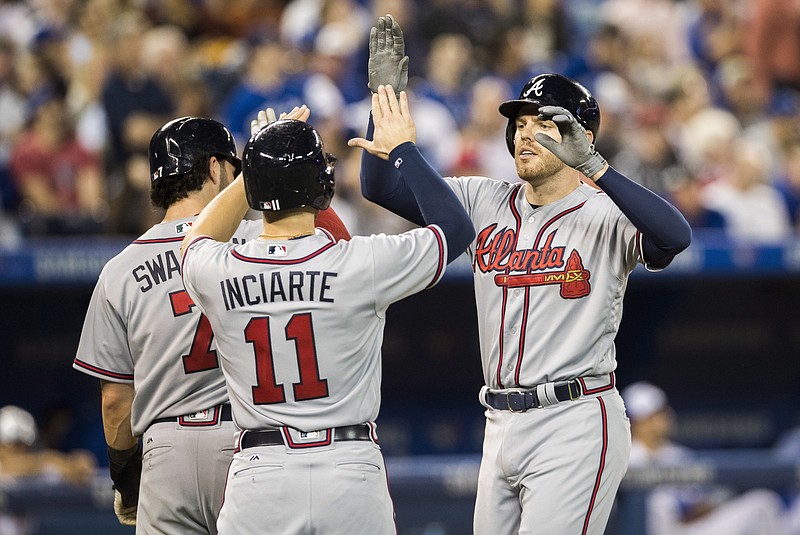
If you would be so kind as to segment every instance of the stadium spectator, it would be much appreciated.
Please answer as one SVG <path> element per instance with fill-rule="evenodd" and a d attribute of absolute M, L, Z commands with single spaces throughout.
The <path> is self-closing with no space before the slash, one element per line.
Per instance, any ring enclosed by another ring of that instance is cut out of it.
<path fill-rule="evenodd" d="M 722 213 L 707 206 L 703 198 L 702 186 L 684 166 L 678 164 L 664 170 L 664 175 L 667 194 L 672 202 L 681 212 L 694 230 L 714 230 L 724 232 L 726 228 L 726 220 Z"/>
<path fill-rule="evenodd" d="M 751 91 L 756 92 L 764 101 L 769 101 L 787 88 L 800 90 L 800 7 L 795 0 L 753 0 L 745 5 L 749 8 L 746 30 L 742 33 L 744 49 L 751 59 L 754 70 L 754 82 L 751 86 Z"/>
<path fill-rule="evenodd" d="M 239 81 L 235 85 L 219 111 L 221 122 L 230 128 L 236 139 L 237 146 L 244 146 L 249 136 L 251 120 L 255 119 L 257 112 L 267 107 L 290 110 L 305 103 L 315 111 L 315 126 L 322 127 L 322 123 L 341 114 L 344 104 L 344 98 L 334 82 L 322 74 L 311 74 L 307 71 L 293 72 L 298 67 L 292 63 L 295 57 L 280 41 L 277 32 L 264 27 L 248 39 L 249 55 Z"/>
<path fill-rule="evenodd" d="M 703 194 L 706 205 L 721 212 L 727 221 L 728 234 L 732 239 L 753 244 L 774 244 L 791 236 L 791 229 L 789 212 L 779 192 L 771 183 L 768 173 L 771 164 L 769 151 L 762 145 L 758 145 L 751 140 L 738 138 L 730 147 L 726 169 L 720 178 L 705 186 Z"/>
<path fill-rule="evenodd" d="M 666 129 L 667 122 L 666 111 L 663 106 L 641 106 L 637 113 L 628 119 L 635 121 L 635 127 L 625 129 L 625 139 L 620 150 L 613 158 L 614 166 L 629 176 L 636 177 L 636 181 L 657 194 L 664 196 L 667 190 L 668 170 L 678 164 L 678 157 Z"/>
<path fill-rule="evenodd" d="M 425 75 L 423 79 L 415 81 L 414 87 L 417 95 L 440 102 L 450 110 L 459 128 L 465 127 L 469 116 L 469 91 L 472 85 L 471 77 L 474 76 L 473 55 L 471 42 L 462 34 L 448 33 L 438 35 L 433 40 L 425 64 Z"/>
<path fill-rule="evenodd" d="M 702 484 L 686 485 L 661 484 L 651 491 L 646 504 L 648 535 L 790 535 L 786 530 L 784 505 L 779 495 L 771 490 L 753 489 L 737 495 L 722 487 Z M 632 442 L 629 469 L 653 467 L 680 467 L 692 461 L 694 454 L 690 449 L 672 441 L 671 437 L 674 427 L 675 415 L 663 390 L 653 384 L 642 381 L 630 385 L 621 392 L 631 424 Z"/>
<path fill-rule="evenodd" d="M 0 39 L 0 115 L 3 119 L 0 123 L 0 244 L 6 244 L 13 243 L 18 237 L 18 227 L 15 212 L 18 203 L 19 195 L 11 176 L 10 166 L 11 150 L 21 134 L 24 126 L 24 119 L 25 99 L 17 87 L 14 74 L 14 65 L 16 53 L 15 45 L 9 39 Z"/>
<path fill-rule="evenodd" d="M 105 194 L 105 185 L 98 159 L 77 141 L 63 94 L 52 94 L 42 93 L 31 104 L 31 123 L 14 146 L 11 158 L 11 168 L 14 179 L 21 196 L 20 213 L 24 232 L 28 234 L 85 234 L 102 232 L 108 213 L 108 205 Z"/>
<path fill-rule="evenodd" d="M 496 177 L 510 181 L 519 180 L 513 160 L 509 159 L 506 152 L 505 127 L 502 121 L 498 121 L 498 105 L 515 97 L 511 88 L 504 80 L 491 76 L 484 76 L 471 86 L 470 97 L 469 119 L 461 132 L 461 146 L 458 159 L 453 170 L 453 176 L 467 176 L 471 175 Z"/>
<path fill-rule="evenodd" d="M 34 417 L 28 411 L 13 405 L 6 405 L 0 409 L 0 482 L 23 478 L 39 478 L 45 481 L 83 485 L 90 484 L 96 472 L 97 461 L 90 452 L 83 450 L 73 450 L 67 453 L 56 450 L 39 448 L 37 444 L 38 432 Z"/>
<path fill-rule="evenodd" d="M 97 469 L 97 461 L 91 453 L 85 450 L 74 450 L 66 452 L 40 447 L 38 439 L 38 431 L 35 419 L 29 412 L 15 405 L 6 405 L 0 409 L 0 487 L 17 482 L 26 482 L 33 481 L 44 484 L 63 484 L 86 486 L 92 482 Z M 4 508 L 0 508 L 0 535 L 34 535 L 39 533 L 36 518 L 32 515 L 18 511 L 7 512 Z"/>
<path fill-rule="evenodd" d="M 146 152 L 151 134 L 171 117 L 175 108 L 174 97 L 160 81 L 146 71 L 142 59 L 144 39 L 151 25 L 143 13 L 128 10 L 114 20 L 112 43 L 113 55 L 111 69 L 103 85 L 101 99 L 109 130 L 109 152 L 106 160 L 111 207 L 110 228 L 113 233 L 134 234 L 140 231 L 141 198 L 140 177 L 131 173 L 131 168 L 140 169 L 136 164 Z"/>
<path fill-rule="evenodd" d="M 775 182 L 775 186 L 780 193 L 788 210 L 792 226 L 795 231 L 800 230 L 800 139 L 796 139 L 785 151 L 784 167 Z"/>

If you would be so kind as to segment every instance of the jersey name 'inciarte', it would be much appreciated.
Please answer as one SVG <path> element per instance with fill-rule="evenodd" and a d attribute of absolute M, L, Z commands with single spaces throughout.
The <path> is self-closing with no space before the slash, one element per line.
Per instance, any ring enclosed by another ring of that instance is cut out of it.
<path fill-rule="evenodd" d="M 334 299 L 331 295 L 331 283 L 338 274 L 334 272 L 306 271 L 274 271 L 270 273 L 263 272 L 228 278 L 220 281 L 220 287 L 226 311 L 240 307 L 256 305 L 262 303 L 282 301 L 313 301 L 333 303 Z"/>

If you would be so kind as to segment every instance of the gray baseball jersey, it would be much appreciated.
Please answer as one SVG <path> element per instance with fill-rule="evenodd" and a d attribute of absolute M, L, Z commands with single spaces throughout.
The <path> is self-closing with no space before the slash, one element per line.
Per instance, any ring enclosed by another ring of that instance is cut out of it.
<path fill-rule="evenodd" d="M 366 423 L 374 434 L 380 404 L 381 350 L 386 311 L 390 304 L 436 283 L 443 276 L 447 257 L 445 237 L 437 226 L 429 226 L 402 234 L 358 237 L 336 243 L 323 233 L 294 240 L 254 241 L 237 246 L 199 237 L 185 250 L 183 268 L 184 286 L 212 323 L 217 337 L 222 368 L 228 384 L 236 423 L 244 430 L 281 429 L 283 444 L 245 447 L 233 457 L 218 525 L 221 532 L 298 533 L 394 533 L 393 511 L 382 456 L 376 442 L 333 440 L 333 429 Z"/>
<path fill-rule="evenodd" d="M 140 436 L 154 419 L 164 417 L 175 417 L 206 409 L 227 401 L 224 379 L 219 367 L 211 329 L 207 319 L 202 316 L 183 287 L 180 272 L 180 244 L 193 219 L 189 218 L 155 225 L 106 264 L 100 275 L 90 302 L 73 366 L 80 371 L 107 381 L 134 383 L 136 388 L 131 420 L 134 435 Z M 262 226 L 260 221 L 243 221 L 233 239 L 239 241 L 256 238 Z"/>
<path fill-rule="evenodd" d="M 380 402 L 381 348 L 386 309 L 392 303 L 435 284 L 445 271 L 446 243 L 439 227 L 432 226 L 397 235 L 362 237 L 336 243 L 323 231 L 303 239 L 267 242 L 258 240 L 239 245 L 200 238 L 190 245 L 184 256 L 183 276 L 186 289 L 214 326 L 223 369 L 231 396 L 235 421 L 243 430 L 286 426 L 305 431 L 370 422 L 377 417 Z"/>
<path fill-rule="evenodd" d="M 227 393 L 208 319 L 200 313 L 183 287 L 179 267 L 180 245 L 194 218 L 157 224 L 108 262 L 101 273 L 90 302 L 77 354 L 72 366 L 85 373 L 109 381 L 135 384 L 131 421 L 133 433 L 142 436 L 143 464 L 137 518 L 137 533 L 214 534 L 228 467 L 235 447 L 237 431 L 231 419 Z M 254 239 L 262 228 L 261 221 L 244 221 L 233 238 L 238 241 Z"/>
<path fill-rule="evenodd" d="M 584 184 L 561 200 L 535 209 L 526 201 L 524 183 L 508 183 L 481 177 L 446 179 L 464 204 L 474 223 L 477 235 L 468 252 L 473 265 L 482 359 L 485 384 L 494 388 L 508 388 L 610 373 L 616 368 L 614 339 L 621 321 L 623 299 L 628 277 L 639 259 L 638 231 L 603 192 Z"/>
<path fill-rule="evenodd" d="M 466 207 L 478 234 L 467 252 L 472 260 L 485 388 L 481 392 L 481 402 L 487 406 L 487 421 L 475 516 L 475 534 L 530 533 L 534 531 L 568 533 L 602 533 L 620 481 L 626 470 L 631 438 L 623 404 L 613 384 L 616 361 L 614 339 L 621 321 L 623 299 L 628 276 L 641 259 L 639 233 L 605 193 L 584 184 L 563 198 L 546 206 L 534 207 L 525 200 L 525 183 L 508 183 L 476 176 L 446 179 Z M 519 413 L 496 409 L 485 402 L 486 392 L 503 395 L 517 388 L 536 389 L 544 406 Z M 573 380 L 580 381 L 580 399 L 559 404 L 554 395 L 556 385 Z"/>

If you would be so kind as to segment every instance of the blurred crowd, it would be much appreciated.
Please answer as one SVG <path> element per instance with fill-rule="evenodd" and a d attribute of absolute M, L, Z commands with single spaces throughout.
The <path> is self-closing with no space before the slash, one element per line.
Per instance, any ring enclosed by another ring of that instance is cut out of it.
<path fill-rule="evenodd" d="M 232 129 L 242 150 L 254 114 L 268 105 L 281 112 L 306 102 L 330 152 L 337 156 L 337 191 L 333 206 L 354 234 L 401 231 L 410 224 L 363 200 L 359 191 L 359 151 L 346 147 L 347 138 L 364 133 L 369 107 L 366 71 L 368 31 L 380 15 L 392 13 L 404 30 L 411 77 L 409 86 L 419 145 L 430 162 L 445 176 L 473 174 L 511 181 L 518 180 L 504 141 L 505 119 L 496 111 L 499 103 L 515 96 L 530 77 L 544 71 L 563 73 L 585 84 L 600 102 L 602 117 L 597 148 L 614 167 L 674 202 L 695 228 L 749 242 L 777 243 L 797 233 L 800 201 L 800 4 L 794 0 L 19 0 L 0 1 L 0 244 L 31 236 L 77 234 L 138 235 L 162 217 L 149 203 L 148 142 L 154 130 L 171 118 L 189 114 L 217 118 Z"/>

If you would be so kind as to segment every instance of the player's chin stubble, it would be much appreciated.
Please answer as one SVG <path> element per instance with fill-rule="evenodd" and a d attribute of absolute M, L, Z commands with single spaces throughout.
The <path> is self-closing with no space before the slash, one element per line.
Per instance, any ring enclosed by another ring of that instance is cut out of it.
<path fill-rule="evenodd" d="M 541 149 L 542 151 L 534 159 L 521 162 L 518 155 L 515 156 L 516 169 L 519 177 L 523 181 L 531 183 L 540 182 L 556 174 L 565 165 L 557 157 L 548 151 Z"/>

